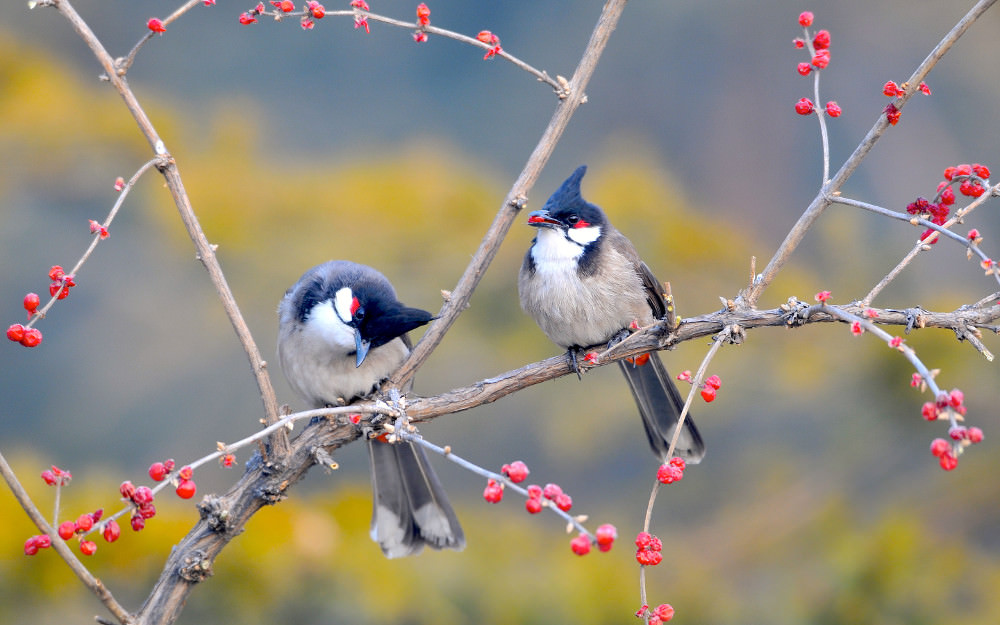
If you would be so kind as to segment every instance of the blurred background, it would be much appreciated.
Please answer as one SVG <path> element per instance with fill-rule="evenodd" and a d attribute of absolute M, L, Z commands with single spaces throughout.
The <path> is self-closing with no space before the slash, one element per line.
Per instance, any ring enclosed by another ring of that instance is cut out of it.
<path fill-rule="evenodd" d="M 435 311 L 457 280 L 557 105 L 551 89 L 512 65 L 440 36 L 417 46 L 408 32 L 373 22 L 368 36 L 344 18 L 327 18 L 305 33 L 295 20 L 240 26 L 236 17 L 253 6 L 221 2 L 196 8 L 143 48 L 127 78 L 175 157 L 194 205 L 263 353 L 274 354 L 277 301 L 306 268 L 332 258 L 348 258 L 383 270 L 407 304 Z M 950 474 L 942 472 L 927 447 L 946 427 L 923 422 L 907 362 L 870 337 L 852 338 L 845 325 L 752 331 L 743 347 L 724 347 L 710 369 L 724 381 L 717 401 L 693 409 L 709 448 L 706 460 L 658 497 L 652 528 L 665 542 L 665 564 L 648 572 L 649 603 L 672 602 L 682 623 L 996 623 L 1000 598 L 996 367 L 945 330 L 907 336 L 944 388 L 964 389 L 971 419 L 987 436 Z M 832 62 L 822 77 L 821 101 L 837 100 L 845 114 L 830 123 L 833 170 L 838 168 L 885 107 L 882 84 L 905 79 L 973 2 L 860 0 L 827 3 L 680 0 L 629 4 L 577 113 L 528 201 L 535 209 L 579 163 L 591 165 L 583 189 L 634 242 L 660 279 L 671 281 L 682 317 L 711 312 L 746 284 L 753 255 L 761 268 L 821 184 L 821 152 L 816 121 L 793 113 L 795 100 L 812 96 L 812 81 L 798 76 L 797 15 L 808 8 L 832 35 Z M 356 444 L 335 455 L 342 468 L 331 475 L 315 470 L 286 503 L 261 512 L 216 562 L 215 575 L 192 594 L 180 623 L 601 623 L 630 621 L 640 602 L 631 539 L 639 531 L 655 469 L 628 391 L 613 367 L 568 377 L 423 426 L 424 435 L 489 468 L 520 458 L 532 469 L 531 482 L 561 484 L 592 524 L 615 523 L 621 543 L 609 553 L 573 557 L 561 524 L 552 515 L 528 516 L 514 495 L 494 507 L 481 499 L 483 481 L 441 461 L 436 463 L 468 534 L 467 550 L 387 562 L 367 536 L 370 502 L 365 451 Z M 158 175 L 144 176 L 65 300 L 41 323 L 42 347 L 0 344 L 0 446 L 43 511 L 50 511 L 53 494 L 36 476 L 51 463 L 72 470 L 75 480 L 63 496 L 64 517 L 119 505 L 116 486 L 126 478 L 142 483 L 149 463 L 169 457 L 187 462 L 254 431 L 262 409 L 247 363 Z M 20 1 L 0 9 L 0 313 L 7 324 L 22 321 L 24 293 L 46 293 L 50 265 L 72 266 L 89 242 L 87 219 L 103 220 L 115 199 L 114 178 L 129 176 L 151 156 L 132 119 L 69 24 L 53 10 L 30 10 Z M 844 189 L 845 195 L 898 210 L 920 195 L 931 197 L 945 167 L 969 161 L 1000 168 L 1000 83 L 989 78 L 1000 15 L 994 11 L 973 27 L 927 79 L 934 95 L 916 97 Z M 516 272 L 533 233 L 517 223 L 460 321 L 419 373 L 415 392 L 430 396 L 558 353 L 516 303 Z M 831 289 L 838 304 L 862 297 L 913 246 L 919 230 L 835 205 L 821 219 L 761 303 L 763 308 Z M 496 32 L 505 50 L 550 74 L 570 77 L 601 9 L 600 2 L 482 3 L 431 1 L 432 24 L 464 33 Z M 0 496 L 0 623 L 81 623 L 104 611 L 51 551 L 26 559 L 21 546 L 33 530 L 5 487 Z M 198 518 L 193 504 L 170 496 L 145 531 L 101 548 L 87 563 L 131 610 L 140 606 L 171 547 Z M 950 311 L 997 290 L 960 247 L 946 243 L 921 256 L 874 304 Z M 167 16 L 178 3 L 109 0 L 76 7 L 115 57 L 127 54 L 152 16 Z M 698 367 L 708 342 L 692 341 L 663 356 L 673 373 Z M 955 229 L 979 228 L 994 256 L 1000 223 L 995 202 Z M 199 469 L 199 494 L 224 491 L 238 478 L 239 469 Z M 372 2 L 372 10 L 410 21 L 416 3 Z M 279 401 L 303 407 L 274 368 Z"/>

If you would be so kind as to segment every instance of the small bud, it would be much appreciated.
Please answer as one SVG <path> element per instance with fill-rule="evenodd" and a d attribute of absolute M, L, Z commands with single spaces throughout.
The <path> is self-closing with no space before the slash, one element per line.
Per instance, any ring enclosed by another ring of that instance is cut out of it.
<path fill-rule="evenodd" d="M 813 24 L 814 16 L 812 12 L 806 11 L 801 13 L 798 19 L 799 25 L 803 27 L 808 27 Z"/>
<path fill-rule="evenodd" d="M 161 33 L 165 32 L 166 28 L 164 24 L 161 19 L 155 18 L 151 18 L 147 23 L 147 28 L 151 31 L 155 33 Z"/>

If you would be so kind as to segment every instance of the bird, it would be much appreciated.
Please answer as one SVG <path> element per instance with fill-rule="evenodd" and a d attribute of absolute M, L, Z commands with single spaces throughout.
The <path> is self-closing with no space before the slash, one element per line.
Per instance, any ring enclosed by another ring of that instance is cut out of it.
<path fill-rule="evenodd" d="M 576 370 L 576 350 L 617 342 L 627 336 L 630 328 L 652 324 L 666 314 L 667 306 L 661 285 L 629 239 L 611 224 L 603 210 L 582 198 L 580 186 L 587 169 L 585 165 L 576 169 L 549 198 L 542 209 L 529 213 L 527 224 L 538 229 L 519 271 L 518 288 L 521 306 L 552 342 L 568 351 L 572 366 Z M 636 402 L 651 448 L 658 459 L 664 463 L 684 402 L 657 352 L 619 363 Z M 706 450 L 703 441 L 689 413 L 680 432 L 674 454 L 693 464 L 701 461 Z"/>
<path fill-rule="evenodd" d="M 342 405 L 371 395 L 404 362 L 412 347 L 406 333 L 433 320 L 432 313 L 401 304 L 389 279 L 372 267 L 344 260 L 333 260 L 309 269 L 285 294 L 278 307 L 279 327 L 277 351 L 280 367 L 291 388 L 313 408 Z M 423 448 L 410 441 L 387 442 L 374 438 L 368 440 L 373 496 L 371 535 L 388 558 L 418 554 L 424 546 L 461 550 L 465 544 L 464 532 Z"/>

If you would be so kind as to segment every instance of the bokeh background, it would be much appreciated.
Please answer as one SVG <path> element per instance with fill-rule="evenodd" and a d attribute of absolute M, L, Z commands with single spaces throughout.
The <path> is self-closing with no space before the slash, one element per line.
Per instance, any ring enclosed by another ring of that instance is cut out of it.
<path fill-rule="evenodd" d="M 394 281 L 404 302 L 436 311 L 442 289 L 452 288 L 557 104 L 551 90 L 504 61 L 482 61 L 482 52 L 436 36 L 417 46 L 408 32 L 373 22 L 368 36 L 346 19 L 326 19 L 306 33 L 294 21 L 241 27 L 236 18 L 247 5 L 221 0 L 215 8 L 198 7 L 146 46 L 128 78 L 178 162 L 191 198 L 263 352 L 273 353 L 278 298 L 305 268 L 334 257 L 374 264 Z M 995 623 L 1000 612 L 997 368 L 946 331 L 907 336 L 946 388 L 964 388 L 971 418 L 988 437 L 949 474 L 942 472 L 926 448 L 945 428 L 923 422 L 905 361 L 870 337 L 852 338 L 845 325 L 753 331 L 744 346 L 724 348 L 710 369 L 724 380 L 718 400 L 694 408 L 710 453 L 658 499 L 652 528 L 665 542 L 666 564 L 648 572 L 650 603 L 671 602 L 686 623 Z M 761 268 L 820 185 L 821 155 L 816 120 L 795 115 L 791 106 L 813 86 L 795 72 L 798 12 L 809 8 L 832 34 L 832 63 L 822 79 L 822 100 L 837 100 L 846 113 L 830 124 L 833 167 L 839 166 L 885 107 L 884 81 L 903 82 L 972 2 L 857 0 L 817 3 L 678 0 L 630 3 L 572 123 L 530 197 L 536 208 L 575 166 L 591 165 L 583 190 L 632 239 L 661 279 L 670 280 L 683 317 L 712 311 L 746 284 L 753 255 Z M 514 496 L 494 507 L 482 501 L 480 478 L 437 462 L 469 537 L 467 550 L 387 562 L 366 535 L 370 510 L 365 453 L 358 445 L 336 454 L 342 468 L 330 476 L 316 470 L 285 503 L 260 513 L 216 562 L 215 575 L 193 593 L 180 623 L 625 623 L 640 603 L 630 539 L 640 527 L 655 469 L 624 383 L 611 368 L 553 382 L 423 427 L 425 435 L 490 468 L 522 458 L 537 482 L 559 482 L 594 523 L 615 523 L 623 537 L 614 551 L 577 559 L 555 517 L 529 517 Z M 66 516 L 117 505 L 117 486 L 162 458 L 192 459 L 253 431 L 262 412 L 248 366 L 157 174 L 145 176 L 66 299 L 40 324 L 46 340 L 38 350 L 0 344 L 0 445 L 44 511 L 54 495 L 36 476 L 51 463 L 71 469 L 76 478 L 63 497 Z M 73 264 L 88 243 L 87 219 L 103 219 L 116 197 L 111 185 L 149 158 L 148 147 L 87 49 L 56 11 L 0 6 L 0 313 L 7 324 L 21 320 L 24 292 L 46 292 L 48 266 Z M 1000 167 L 1000 84 L 991 79 L 1000 17 L 994 10 L 931 73 L 932 97 L 916 97 L 845 188 L 846 195 L 896 209 L 933 192 L 944 167 L 967 161 Z M 416 392 L 433 395 L 557 353 L 516 304 L 516 272 L 532 233 L 519 225 L 512 230 L 463 317 L 418 376 Z M 837 205 L 827 211 L 761 304 L 767 307 L 828 288 L 839 303 L 861 297 L 910 249 L 919 231 Z M 552 75 L 571 75 L 602 5 L 577 1 L 486 3 L 430 2 L 433 24 L 469 34 L 490 28 L 508 51 Z M 0 490 L 0 623 L 84 622 L 104 611 L 51 552 L 26 559 L 20 547 L 33 530 L 6 489 Z M 172 545 L 198 517 L 193 504 L 165 497 L 147 530 L 100 549 L 87 562 L 129 608 L 139 607 Z M 916 261 L 875 304 L 951 311 L 996 289 L 956 245 L 942 244 Z M 144 33 L 147 18 L 168 15 L 177 2 L 79 1 L 78 8 L 113 55 L 124 55 Z M 992 202 L 958 228 L 977 227 L 993 251 L 1000 222 Z M 691 342 L 664 356 L 673 371 L 697 367 L 707 343 Z M 198 473 L 199 494 L 227 489 L 240 470 L 207 468 Z M 415 3 L 385 1 L 371 7 L 394 17 L 412 20 Z M 279 401 L 302 407 L 275 369 Z"/>

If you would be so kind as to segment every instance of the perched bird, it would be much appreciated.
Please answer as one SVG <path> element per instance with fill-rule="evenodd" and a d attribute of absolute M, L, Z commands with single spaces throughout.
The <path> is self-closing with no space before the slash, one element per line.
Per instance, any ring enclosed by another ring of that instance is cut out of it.
<path fill-rule="evenodd" d="M 648 325 L 666 315 L 666 304 L 661 285 L 639 256 L 632 243 L 610 223 L 601 208 L 584 200 L 579 187 L 587 166 L 580 166 L 547 201 L 542 209 L 529 214 L 528 224 L 539 229 L 520 269 L 518 284 L 521 306 L 536 322 L 551 341 L 568 350 L 575 368 L 575 350 L 619 340 L 627 335 L 632 324 Z M 639 409 L 650 444 L 656 456 L 664 462 L 684 401 L 655 351 L 630 363 L 619 361 Z M 674 453 L 692 463 L 700 462 L 704 454 L 704 442 L 688 414 Z"/>
<path fill-rule="evenodd" d="M 407 332 L 432 320 L 431 313 L 401 304 L 389 280 L 371 267 L 337 259 L 311 268 L 286 292 L 279 306 L 278 358 L 282 370 L 291 387 L 313 408 L 335 406 L 368 396 L 401 365 L 411 350 Z M 371 438 L 369 444 L 373 493 L 373 512 L 371 535 L 390 559 L 417 553 L 424 547 L 462 549 L 465 543 L 464 534 L 443 489 L 422 448 L 410 442 L 387 443 Z"/>

